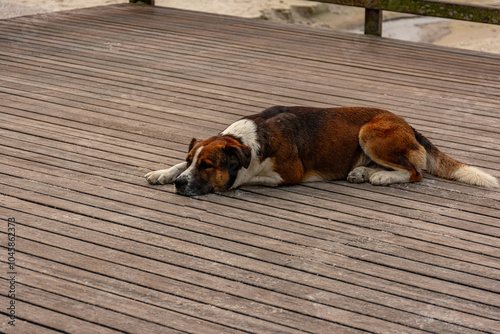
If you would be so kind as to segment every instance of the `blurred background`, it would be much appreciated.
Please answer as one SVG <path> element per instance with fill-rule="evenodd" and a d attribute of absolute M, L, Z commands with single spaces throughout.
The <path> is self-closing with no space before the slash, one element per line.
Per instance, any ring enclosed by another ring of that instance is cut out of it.
<path fill-rule="evenodd" d="M 156 0 L 156 6 L 164 6 L 258 19 L 262 19 L 293 24 L 301 24 L 324 28 L 351 32 L 362 33 L 364 20 L 364 9 L 305 1 L 293 0 Z M 500 26 L 465 22 L 428 17 L 421 17 L 389 12 L 384 12 L 383 36 L 386 37 L 486 52 L 500 53 Z M 0 20 L 12 17 L 95 6 L 115 4 L 128 2 L 128 0 L 0 0 Z M 476 3 L 500 7 L 500 0 L 469 0 L 468 3 Z"/>

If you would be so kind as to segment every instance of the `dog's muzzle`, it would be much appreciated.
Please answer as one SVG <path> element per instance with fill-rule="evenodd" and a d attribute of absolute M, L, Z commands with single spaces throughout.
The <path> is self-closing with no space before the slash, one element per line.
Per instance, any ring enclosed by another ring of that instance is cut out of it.
<path fill-rule="evenodd" d="M 174 181 L 175 189 L 176 193 L 181 195 L 188 196 L 194 196 L 201 195 L 213 192 L 213 186 L 206 184 L 198 184 L 192 180 L 186 177 L 179 177 Z"/>

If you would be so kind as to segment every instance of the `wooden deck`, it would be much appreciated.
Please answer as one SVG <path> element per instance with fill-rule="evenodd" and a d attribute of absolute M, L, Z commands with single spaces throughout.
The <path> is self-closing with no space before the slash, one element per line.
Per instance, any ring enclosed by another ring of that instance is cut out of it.
<path fill-rule="evenodd" d="M 402 116 L 448 154 L 500 176 L 500 56 L 296 26 L 162 8 L 150 8 L 126 4 L 12 19 L 0 22 L 0 160 L 1 264 L 0 332 L 13 333 L 181 333 L 363 333 L 500 333 L 500 191 L 461 185 L 427 176 L 418 184 L 383 187 L 349 184 L 343 181 L 278 188 L 247 187 L 228 193 L 189 198 L 173 194 L 173 186 L 148 186 L 142 176 L 146 173 L 184 159 L 190 138 L 212 136 L 236 119 L 276 104 L 322 106 L 370 106 L 386 108 Z M 8 259 L 8 218 L 15 218 L 15 257 Z M 9 325 L 9 290 L 15 292 L 15 327 Z"/>

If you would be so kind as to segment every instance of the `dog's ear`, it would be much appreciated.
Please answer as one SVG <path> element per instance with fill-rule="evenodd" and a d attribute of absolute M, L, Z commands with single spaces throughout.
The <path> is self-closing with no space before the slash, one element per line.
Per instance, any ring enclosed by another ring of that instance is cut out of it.
<path fill-rule="evenodd" d="M 225 150 L 226 150 L 228 156 L 230 161 L 233 159 L 237 159 L 240 165 L 244 167 L 244 168 L 248 168 L 250 164 L 251 160 L 251 148 L 245 145 L 227 145 Z"/>
<path fill-rule="evenodd" d="M 190 143 L 188 152 L 190 152 L 194 146 L 198 143 L 198 140 L 196 138 L 192 138 L 191 142 Z"/>

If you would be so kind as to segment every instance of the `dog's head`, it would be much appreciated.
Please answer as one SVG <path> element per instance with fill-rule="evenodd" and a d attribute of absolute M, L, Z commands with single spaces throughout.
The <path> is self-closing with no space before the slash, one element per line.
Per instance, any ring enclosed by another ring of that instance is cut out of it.
<path fill-rule="evenodd" d="M 239 172 L 242 168 L 248 168 L 251 160 L 251 148 L 244 145 L 234 138 L 230 136 L 221 136 L 219 135 L 200 142 L 193 138 L 189 147 L 189 152 L 186 160 L 188 168 L 175 180 L 175 188 L 177 193 L 188 196 L 200 195 L 212 192 L 221 192 L 230 189 L 236 179 Z"/>

